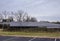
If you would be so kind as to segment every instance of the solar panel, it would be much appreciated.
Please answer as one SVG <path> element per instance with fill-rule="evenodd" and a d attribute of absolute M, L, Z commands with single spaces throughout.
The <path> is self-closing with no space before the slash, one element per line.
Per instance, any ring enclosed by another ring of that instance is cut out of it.
<path fill-rule="evenodd" d="M 33 26 L 42 27 L 46 26 L 48 28 L 60 28 L 60 24 L 58 24 L 48 23 L 36 22 L 4 22 L 0 23 L 1 24 L 10 24 L 10 26 Z"/>
<path fill-rule="evenodd" d="M 10 26 L 36 26 L 41 27 L 46 26 L 47 28 L 51 27 L 60 28 L 60 24 L 56 24 L 50 23 L 46 23 L 34 22 L 10 22 Z"/>

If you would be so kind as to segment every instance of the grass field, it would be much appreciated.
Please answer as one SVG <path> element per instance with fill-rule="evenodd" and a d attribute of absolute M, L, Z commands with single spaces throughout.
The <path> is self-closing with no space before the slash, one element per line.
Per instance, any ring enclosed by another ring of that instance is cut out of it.
<path fill-rule="evenodd" d="M 15 31 L 12 32 L 8 31 L 4 31 L 0 30 L 0 35 L 20 35 L 31 36 L 44 36 L 55 37 L 60 37 L 60 32 L 27 32 L 21 31 L 17 31 L 13 32 Z"/>

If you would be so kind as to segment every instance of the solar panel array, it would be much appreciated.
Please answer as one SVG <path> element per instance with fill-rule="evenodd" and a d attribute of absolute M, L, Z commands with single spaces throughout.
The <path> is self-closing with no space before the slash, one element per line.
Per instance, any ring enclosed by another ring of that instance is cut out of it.
<path fill-rule="evenodd" d="M 50 27 L 55 28 L 53 27 L 57 28 L 60 28 L 60 24 L 58 24 L 48 23 L 36 22 L 10 22 L 10 26 L 35 26 L 42 27 L 46 26 L 47 28 Z"/>
<path fill-rule="evenodd" d="M 2 22 L 4 23 L 0 23 L 1 24 L 10 24 L 11 27 L 16 26 L 16 27 L 19 26 L 33 26 L 42 27 L 46 26 L 48 28 L 60 28 L 60 24 L 56 24 L 43 22 Z"/>

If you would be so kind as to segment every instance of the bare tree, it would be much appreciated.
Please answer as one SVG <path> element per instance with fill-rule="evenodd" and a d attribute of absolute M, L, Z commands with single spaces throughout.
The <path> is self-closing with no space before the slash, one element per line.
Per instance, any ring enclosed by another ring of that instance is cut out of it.
<path fill-rule="evenodd" d="M 16 16 L 18 20 L 18 21 L 22 22 L 26 21 L 28 14 L 25 12 L 21 10 L 19 10 L 16 14 L 18 15 Z"/>
<path fill-rule="evenodd" d="M 28 14 L 25 12 L 23 16 L 23 21 L 25 22 L 27 19 Z"/>
<path fill-rule="evenodd" d="M 2 22 L 3 17 L 1 13 L 0 14 L 0 22 Z"/>
<path fill-rule="evenodd" d="M 29 16 L 27 13 L 21 10 L 18 10 L 20 11 L 13 13 L 15 12 L 11 12 L 11 14 L 9 11 L 9 13 L 5 11 L 3 12 L 2 13 L 4 18 L 6 19 L 6 17 L 8 21 L 11 21 L 16 20 L 20 22 L 37 22 L 37 19 L 34 17 Z M 12 15 L 9 15 L 10 14 Z"/>
<path fill-rule="evenodd" d="M 19 19 L 17 19 L 21 22 L 22 21 L 23 13 L 25 13 L 21 10 L 20 9 L 17 13 L 19 14 L 17 15 Z"/>
<path fill-rule="evenodd" d="M 29 16 L 27 13 L 21 10 L 17 12 L 17 17 L 18 21 L 23 22 L 37 22 L 37 19 L 34 17 Z"/>
<path fill-rule="evenodd" d="M 27 15 L 26 20 L 26 22 L 30 22 L 31 19 L 30 16 Z"/>
<path fill-rule="evenodd" d="M 7 16 L 7 11 L 3 11 L 2 13 L 4 18 L 8 17 Z"/>

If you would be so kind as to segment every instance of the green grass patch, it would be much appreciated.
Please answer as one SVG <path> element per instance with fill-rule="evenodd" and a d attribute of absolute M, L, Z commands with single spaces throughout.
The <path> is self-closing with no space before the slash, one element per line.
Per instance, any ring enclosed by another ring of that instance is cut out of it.
<path fill-rule="evenodd" d="M 1 28 L 0 31 L 0 35 L 19 35 L 32 36 L 43 36 L 56 37 L 60 37 L 60 31 L 55 31 L 54 29 L 54 32 L 52 28 L 52 30 L 50 29 L 48 29 L 49 31 L 46 30 L 46 28 L 21 28 L 20 31 L 17 29 L 19 31 L 14 30 L 12 31 L 5 30 L 7 31 L 4 30 L 4 32 Z"/>
<path fill-rule="evenodd" d="M 44 36 L 55 37 L 60 37 L 60 32 L 51 32 L 53 33 L 49 32 L 26 32 L 20 31 L 18 32 L 14 31 L 16 32 L 12 31 L 14 32 L 4 31 L 0 31 L 0 35 L 21 35 L 32 36 Z"/>

